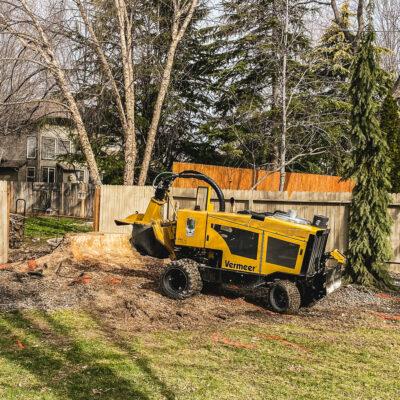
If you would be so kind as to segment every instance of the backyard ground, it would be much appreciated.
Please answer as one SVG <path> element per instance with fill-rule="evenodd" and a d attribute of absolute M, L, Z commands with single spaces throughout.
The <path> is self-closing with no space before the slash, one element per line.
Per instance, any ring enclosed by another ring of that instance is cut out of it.
<path fill-rule="evenodd" d="M 349 285 L 296 315 L 279 315 L 264 309 L 256 299 L 249 299 L 210 288 L 198 297 L 179 302 L 164 298 L 158 291 L 157 279 L 164 263 L 136 254 L 126 258 L 122 253 L 112 262 L 105 259 L 75 260 L 70 250 L 71 242 L 68 238 L 58 244 L 49 245 L 35 227 L 36 233 L 27 239 L 27 248 L 32 238 L 39 239 L 35 251 L 11 255 L 17 262 L 0 266 L 0 399 L 66 399 L 286 399 L 394 399 L 400 397 L 400 296 L 396 293 L 377 292 Z M 53 254 L 39 258 L 56 247 Z M 88 226 L 77 221 L 84 231 Z"/>

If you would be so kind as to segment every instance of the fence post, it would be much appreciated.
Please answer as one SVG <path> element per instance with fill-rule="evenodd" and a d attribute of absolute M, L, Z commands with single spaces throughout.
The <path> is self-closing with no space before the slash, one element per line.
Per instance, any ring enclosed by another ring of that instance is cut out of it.
<path fill-rule="evenodd" d="M 93 229 L 96 233 L 97 232 L 99 231 L 100 211 L 100 206 L 101 190 L 101 186 L 96 186 L 95 188 L 95 192 L 93 206 Z"/>
<path fill-rule="evenodd" d="M 61 203 L 60 207 L 61 211 L 60 214 L 63 215 L 64 215 L 64 183 L 61 183 L 60 188 Z"/>
<path fill-rule="evenodd" d="M 7 263 L 8 259 L 9 230 L 9 215 L 10 199 L 8 196 L 9 191 L 8 190 L 8 186 L 6 181 L 0 181 L 0 263 Z"/>
<path fill-rule="evenodd" d="M 248 200 L 248 210 L 253 210 L 254 203 L 253 199 L 254 201 L 254 191 L 251 191 L 250 194 L 250 196 Z"/>

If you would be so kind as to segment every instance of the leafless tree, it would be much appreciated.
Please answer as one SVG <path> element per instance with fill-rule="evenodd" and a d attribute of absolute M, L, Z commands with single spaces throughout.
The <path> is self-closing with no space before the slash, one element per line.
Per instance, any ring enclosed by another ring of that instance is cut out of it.
<path fill-rule="evenodd" d="M 310 14 L 311 7 L 304 7 L 307 5 L 313 5 L 314 1 L 280 0 L 276 0 L 274 9 L 281 22 L 282 27 L 279 35 L 275 35 L 276 39 L 276 44 L 279 62 L 278 79 L 277 78 L 278 87 L 273 89 L 274 102 L 279 103 L 280 115 L 279 128 L 279 170 L 280 174 L 279 187 L 280 192 L 284 190 L 286 178 L 286 168 L 301 158 L 321 154 L 326 151 L 318 146 L 318 141 L 319 137 L 323 132 L 323 128 L 317 123 L 310 122 L 310 115 L 308 122 L 298 120 L 293 121 L 293 104 L 296 98 L 302 97 L 303 88 L 309 84 L 308 79 L 308 75 L 313 68 L 316 60 L 306 54 L 301 54 L 301 50 L 297 55 L 298 60 L 303 58 L 303 63 L 308 63 L 303 68 L 295 73 L 289 69 L 288 62 L 289 55 L 293 48 L 299 47 L 296 43 L 304 32 L 294 26 L 290 26 L 290 14 L 297 13 L 302 20 L 306 19 L 307 14 Z M 301 124 L 307 124 L 309 133 L 303 137 L 299 137 L 294 140 L 293 139 L 299 129 Z M 314 95 L 310 91 L 310 96 Z M 310 87 L 306 90 L 311 90 Z M 273 167 L 272 170 L 277 169 Z"/>
<path fill-rule="evenodd" d="M 33 98 L 37 99 L 44 98 L 51 92 L 52 84 L 48 77 L 44 68 L 40 65 L 24 62 L 24 58 L 27 53 L 16 38 L 5 35 L 0 32 L 0 52 L 2 60 L 0 64 L 0 104 L 8 104 L 0 108 L 0 128 L 3 135 L 11 134 L 18 132 L 30 123 L 34 114 L 38 107 L 38 103 L 33 103 L 28 107 L 21 107 L 20 104 Z"/>
<path fill-rule="evenodd" d="M 124 184 L 128 185 L 133 184 L 135 167 L 137 160 L 137 147 L 135 117 L 135 56 L 136 44 L 134 40 L 135 2 L 126 0 L 113 0 L 109 2 L 112 15 L 116 19 L 118 28 L 117 41 L 119 63 L 122 68 L 122 82 L 115 74 L 111 57 L 107 47 L 109 43 L 102 40 L 96 30 L 95 21 L 103 12 L 102 3 L 89 0 L 49 0 L 45 3 L 38 4 L 29 0 L 0 0 L 5 11 L 0 13 L 0 28 L 4 34 L 16 39 L 27 56 L 23 57 L 24 62 L 39 66 L 52 76 L 60 94 L 56 100 L 46 100 L 60 103 L 68 110 L 75 124 L 83 154 L 87 162 L 92 181 L 97 184 L 101 183 L 100 176 L 90 141 L 90 136 L 85 127 L 79 105 L 75 96 L 76 82 L 73 78 L 75 56 L 71 50 L 71 42 L 78 40 L 81 46 L 89 48 L 95 55 L 105 80 L 104 84 L 111 90 L 124 136 Z M 199 0 L 166 0 L 166 4 L 173 8 L 169 49 L 162 70 L 158 93 L 149 130 L 138 183 L 143 185 L 146 180 L 161 114 L 170 83 L 176 51 L 192 18 Z M 15 57 L 14 62 L 21 61 L 22 57 Z"/>
<path fill-rule="evenodd" d="M 336 21 L 338 25 L 344 28 L 343 32 L 346 37 L 353 45 L 354 50 L 356 50 L 361 35 L 365 28 L 366 15 L 368 6 L 372 5 L 377 8 L 377 12 L 379 24 L 378 25 L 383 32 L 381 32 L 383 44 L 395 54 L 398 52 L 398 30 L 399 2 L 395 0 L 381 0 L 373 2 L 373 0 L 356 0 L 356 13 L 357 27 L 355 32 L 349 31 L 344 25 L 341 16 L 337 0 L 331 0 L 331 6 Z M 392 89 L 393 94 L 398 97 L 400 94 L 400 73 L 396 70 L 397 74 Z M 386 66 L 393 60 L 386 58 Z M 390 64 L 388 69 L 391 69 Z"/>
<path fill-rule="evenodd" d="M 62 95 L 62 100 L 56 101 L 68 110 L 73 118 L 81 147 L 86 159 L 92 181 L 96 184 L 101 184 L 100 176 L 92 148 L 90 143 L 88 134 L 85 128 L 77 102 L 74 97 L 71 86 L 66 73 L 65 66 L 61 64 L 60 58 L 57 52 L 57 46 L 58 36 L 52 33 L 47 20 L 55 10 L 50 6 L 48 16 L 43 15 L 43 8 L 31 4 L 26 0 L 16 0 L 14 1 L 2 1 L 2 5 L 8 5 L 8 10 L 2 10 L 0 17 L 0 26 L 3 32 L 10 37 L 17 39 L 26 54 L 23 58 L 19 57 L 14 61 L 24 61 L 35 65 L 39 65 L 52 75 Z"/>
<path fill-rule="evenodd" d="M 138 185 L 144 185 L 146 180 L 156 137 L 157 130 L 159 123 L 162 109 L 168 89 L 170 83 L 173 65 L 177 48 L 185 33 L 189 24 L 193 17 L 195 10 L 198 5 L 198 0 L 173 0 L 173 17 L 171 33 L 171 40 L 164 67 L 158 94 L 154 108 L 153 115 L 147 136 L 147 141 L 145 150 Z"/>
<path fill-rule="evenodd" d="M 381 47 L 387 49 L 388 53 L 383 54 L 382 58 L 383 66 L 389 72 L 396 74 L 400 74 L 400 0 L 381 0 L 376 3 L 376 17 L 378 32 L 378 36 Z"/>

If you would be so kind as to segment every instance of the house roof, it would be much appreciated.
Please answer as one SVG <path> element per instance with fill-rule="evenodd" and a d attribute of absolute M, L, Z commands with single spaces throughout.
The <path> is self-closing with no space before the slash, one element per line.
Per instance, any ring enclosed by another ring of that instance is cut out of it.
<path fill-rule="evenodd" d="M 18 131 L 25 126 L 32 124 L 37 124 L 46 119 L 52 120 L 67 121 L 71 120 L 71 114 L 61 103 L 53 102 L 55 103 L 42 101 L 38 99 L 39 100 L 34 100 L 19 106 L 11 105 L 6 106 L 2 111 L 3 111 L 1 124 L 7 126 L 7 133 L 12 133 L 12 131 Z"/>
<path fill-rule="evenodd" d="M 26 163 L 26 161 L 22 160 L 2 160 L 4 161 L 0 161 L 0 168 L 14 168 L 18 169 L 25 165 Z"/>
<path fill-rule="evenodd" d="M 47 102 L 43 102 L 38 99 L 38 102 L 34 102 L 30 104 L 27 110 L 28 113 L 31 114 L 31 121 L 38 121 L 44 118 L 71 119 L 70 112 L 66 108 L 62 106 L 62 104 Z"/>
<path fill-rule="evenodd" d="M 70 171 L 81 170 L 84 168 L 86 168 L 82 164 L 74 162 L 75 163 L 63 162 L 58 162 L 57 165 L 65 171 Z"/>

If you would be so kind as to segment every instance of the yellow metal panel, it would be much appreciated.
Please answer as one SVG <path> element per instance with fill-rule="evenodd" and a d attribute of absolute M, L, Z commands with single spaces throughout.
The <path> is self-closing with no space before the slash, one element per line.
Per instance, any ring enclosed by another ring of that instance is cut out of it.
<path fill-rule="evenodd" d="M 176 237 L 175 241 L 176 245 L 196 247 L 199 248 L 203 248 L 205 243 L 206 230 L 207 220 L 207 211 L 179 210 L 177 213 L 177 220 Z"/>
<path fill-rule="evenodd" d="M 306 240 L 310 234 L 314 234 L 321 229 L 310 225 L 304 225 L 272 217 L 267 217 L 262 221 L 253 218 L 249 215 L 229 213 L 210 212 L 209 215 L 222 221 L 234 222 L 243 226 L 252 227 L 278 234 L 289 237 L 294 237 L 301 240 Z"/>
<path fill-rule="evenodd" d="M 260 273 L 260 261 L 262 245 L 262 239 L 263 233 L 260 229 L 248 226 L 246 223 L 237 223 L 238 218 L 234 218 L 233 222 L 227 218 L 221 218 L 214 216 L 213 217 L 209 216 L 207 226 L 207 237 L 205 246 L 208 248 L 222 251 L 222 268 L 234 271 L 242 271 L 248 273 L 256 274 Z M 215 230 L 211 226 L 213 225 L 222 225 L 228 227 L 237 228 L 256 233 L 259 235 L 258 240 L 257 258 L 253 259 L 234 254 L 232 254 L 224 238 Z M 232 214 L 236 216 L 238 214 Z"/>
<path fill-rule="evenodd" d="M 221 250 L 223 254 L 222 259 L 222 268 L 227 269 L 252 273 L 259 273 L 263 275 L 269 275 L 273 273 L 280 272 L 288 274 L 298 275 L 301 271 L 307 243 L 310 233 L 316 230 L 312 227 L 299 225 L 286 222 L 287 221 L 273 221 L 267 225 L 264 221 L 258 221 L 253 219 L 240 217 L 229 218 L 230 216 L 209 215 L 207 229 L 207 238 L 205 246 L 210 249 Z M 213 224 L 237 228 L 252 232 L 259 233 L 257 259 L 255 260 L 250 258 L 232 254 L 226 242 L 217 231 L 211 228 Z M 269 236 L 277 239 L 298 245 L 299 249 L 296 260 L 295 267 L 291 268 L 266 262 L 266 252 Z M 279 234 L 266 230 L 267 227 L 283 233 Z M 288 236 L 295 233 L 295 237 Z M 282 227 L 278 225 L 283 222 Z M 304 240 L 299 240 L 300 236 Z"/>
<path fill-rule="evenodd" d="M 150 223 L 154 220 L 155 221 L 162 220 L 162 208 L 166 201 L 160 201 L 153 198 L 150 201 L 144 214 L 132 214 L 125 218 L 116 220 L 115 221 L 117 225 L 141 224 L 145 225 L 146 224 Z"/>
<path fill-rule="evenodd" d="M 264 243 L 264 247 L 262 259 L 262 275 L 268 275 L 279 272 L 289 274 L 296 275 L 300 274 L 302 265 L 304 259 L 307 241 L 303 241 L 272 233 L 267 232 Z M 268 248 L 268 242 L 269 238 L 275 238 L 290 243 L 297 244 L 299 247 L 295 267 L 293 268 L 287 267 L 280 265 L 271 263 L 266 261 Z"/>
<path fill-rule="evenodd" d="M 337 249 L 334 250 L 330 252 L 330 256 L 340 264 L 344 264 L 346 261 L 346 257 Z"/>
<path fill-rule="evenodd" d="M 142 219 L 144 214 L 140 214 L 136 213 L 137 214 L 132 214 L 127 217 L 123 219 L 116 219 L 115 222 L 118 225 L 130 225 L 135 223 L 141 220 Z"/>
<path fill-rule="evenodd" d="M 175 227 L 172 225 L 167 226 L 163 227 L 161 226 L 160 221 L 154 221 L 152 224 L 153 231 L 156 239 L 159 242 L 167 249 L 170 254 L 171 258 L 175 259 L 174 247 L 173 240 L 171 240 L 171 236 L 173 236 L 173 231 Z"/>

